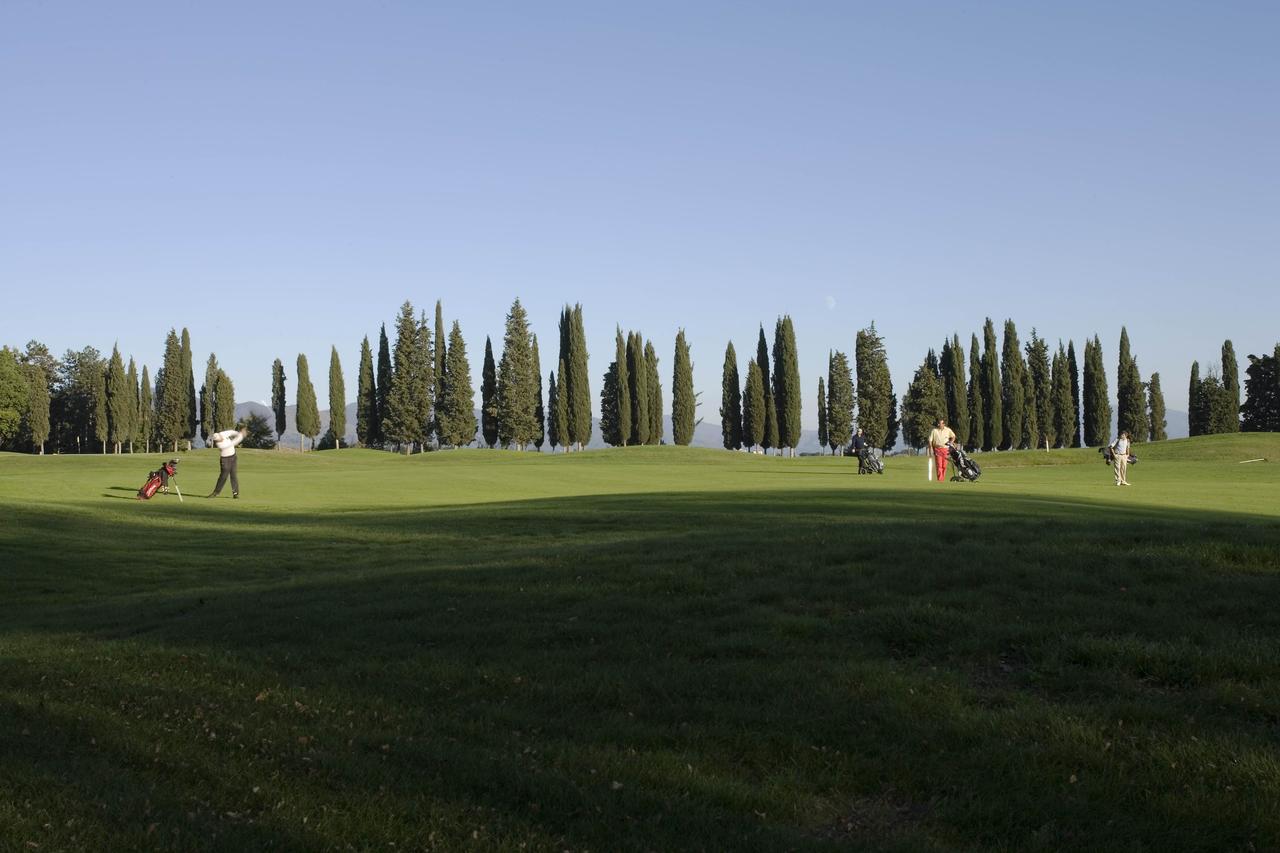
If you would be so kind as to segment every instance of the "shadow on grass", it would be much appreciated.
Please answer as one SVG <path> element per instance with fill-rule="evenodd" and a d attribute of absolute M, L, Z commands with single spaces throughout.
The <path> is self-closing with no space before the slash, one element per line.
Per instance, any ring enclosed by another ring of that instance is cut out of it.
<path fill-rule="evenodd" d="M 310 516 L 237 510 L 197 521 L 162 506 L 160 512 L 111 524 L 87 516 L 69 532 L 64 515 L 18 507 L 0 543 L 11 586 L 1 637 L 0 767 L 16 781 L 17 799 L 55 804 L 60 822 L 13 808 L 0 839 L 21 844 L 46 821 L 61 827 L 72 815 L 86 835 L 122 848 L 157 840 L 181 848 L 256 849 L 273 845 L 693 849 L 950 849 L 964 844 L 1031 850 L 1264 847 L 1280 838 L 1280 531 L 1271 518 L 1162 511 L 985 494 L 950 495 L 862 489 L 585 497 L 422 510 L 357 510 Z"/>

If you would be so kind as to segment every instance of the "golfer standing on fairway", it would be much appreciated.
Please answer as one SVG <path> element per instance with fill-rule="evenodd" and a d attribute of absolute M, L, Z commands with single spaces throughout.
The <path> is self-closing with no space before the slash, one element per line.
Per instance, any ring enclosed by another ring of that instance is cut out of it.
<path fill-rule="evenodd" d="M 1130 451 L 1130 441 L 1128 433 L 1122 431 L 1117 439 L 1112 443 L 1111 448 L 1113 456 L 1113 467 L 1117 486 L 1126 486 L 1130 485 L 1127 479 L 1127 470 Z"/>
<path fill-rule="evenodd" d="M 206 497 L 213 498 L 218 497 L 228 478 L 230 479 L 233 494 L 233 498 L 238 498 L 239 489 L 238 484 L 236 446 L 242 442 L 246 435 L 245 430 L 227 430 L 220 432 L 214 433 L 209 436 L 209 444 L 220 451 L 220 473 L 214 491 Z"/>
<path fill-rule="evenodd" d="M 936 475 L 939 482 L 943 481 L 946 470 L 949 453 L 948 444 L 955 441 L 955 434 L 946 424 L 945 419 L 938 419 L 935 427 L 930 433 L 928 439 L 929 448 L 936 463 Z"/>

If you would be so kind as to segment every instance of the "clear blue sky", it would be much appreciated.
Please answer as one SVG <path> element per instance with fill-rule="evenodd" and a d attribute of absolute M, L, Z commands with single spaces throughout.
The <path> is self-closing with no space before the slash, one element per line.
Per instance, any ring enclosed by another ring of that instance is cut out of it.
<path fill-rule="evenodd" d="M 1101 335 L 1112 385 L 1119 327 L 1126 323 L 1142 372 L 1161 371 L 1170 408 L 1185 408 L 1189 361 L 1217 362 L 1221 340 L 1231 336 L 1240 355 L 1273 347 L 1280 330 L 1280 3 L 482 3 L 54 3 L 7 0 L 0 8 L 0 341 L 16 346 L 37 337 L 57 352 L 90 344 L 157 367 L 169 326 L 190 327 L 198 368 L 213 349 L 245 400 L 269 398 L 271 360 L 307 352 L 323 408 L 330 344 L 337 344 L 352 397 L 360 344 L 407 299 L 461 321 L 477 375 L 486 334 L 500 340 L 505 312 L 516 295 L 528 305 L 548 371 L 560 304 L 584 303 L 595 393 L 611 355 L 614 324 L 643 331 L 658 347 L 668 396 L 674 334 L 687 327 L 707 419 L 716 420 L 724 345 L 731 338 L 744 359 L 781 312 L 793 316 L 799 339 L 806 425 L 815 423 L 813 396 L 830 347 L 852 351 L 855 331 L 874 320 L 885 337 L 899 394 L 928 347 L 1012 316 L 1025 342 L 1033 326 L 1051 340 Z"/>

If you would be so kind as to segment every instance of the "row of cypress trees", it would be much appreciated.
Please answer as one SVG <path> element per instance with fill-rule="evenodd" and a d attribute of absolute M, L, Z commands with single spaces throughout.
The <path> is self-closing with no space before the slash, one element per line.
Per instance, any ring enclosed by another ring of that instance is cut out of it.
<path fill-rule="evenodd" d="M 870 446 L 888 451 L 896 444 L 900 426 L 896 401 L 889 372 L 885 344 L 874 323 L 858 332 L 855 338 L 854 367 L 850 366 L 847 354 L 838 350 L 829 352 L 827 376 L 825 382 L 820 376 L 818 390 L 818 434 L 820 445 L 842 455 L 849 445 L 855 428 L 862 429 L 864 437 Z"/>
<path fill-rule="evenodd" d="M 601 428 L 604 441 L 613 446 L 657 445 L 664 441 L 663 396 L 656 350 L 651 340 L 646 340 L 640 332 L 629 331 L 624 339 L 620 326 L 615 333 L 615 355 L 604 375 L 601 393 Z M 677 446 L 691 443 L 696 425 L 697 394 L 693 388 L 691 355 L 684 330 L 680 329 L 676 335 L 672 388 L 672 439 Z"/>
<path fill-rule="evenodd" d="M 771 366 L 769 345 L 762 324 L 759 329 L 755 360 L 748 360 L 745 386 L 738 370 L 736 350 L 731 340 L 727 345 L 722 375 L 722 395 L 720 413 L 722 425 L 722 444 L 727 449 L 789 450 L 793 457 L 801 435 L 801 394 L 797 347 L 793 322 L 789 315 L 782 315 L 775 322 Z"/>
<path fill-rule="evenodd" d="M 1048 342 L 1033 329 L 1030 342 L 1021 347 L 1014 321 L 1006 319 L 999 359 L 994 325 L 988 317 L 983 330 L 984 348 L 980 358 L 977 334 L 971 336 L 967 387 L 964 373 L 965 357 L 958 335 L 943 343 L 941 358 L 931 348 L 918 368 L 903 400 L 903 427 L 906 444 L 918 448 L 925 445 L 930 428 L 940 418 L 945 418 L 962 445 L 985 450 L 1098 446 L 1110 441 L 1112 412 L 1101 343 L 1097 335 L 1084 343 L 1083 387 L 1073 341 L 1051 352 Z M 1121 328 L 1117 369 L 1117 430 L 1128 432 L 1135 441 L 1160 440 L 1167 438 L 1164 400 L 1158 372 L 1144 383 L 1125 328 Z"/>
<path fill-rule="evenodd" d="M 459 323 L 455 320 L 446 339 L 442 303 L 436 301 L 433 331 L 423 311 L 416 315 L 411 301 L 402 303 L 395 325 L 396 345 L 390 345 L 385 324 L 381 327 L 376 365 L 368 337 L 362 338 L 356 400 L 356 433 L 358 442 L 364 447 L 392 447 L 407 454 L 436 442 L 439 446 L 462 446 L 474 442 L 477 426 L 474 410 L 470 363 Z M 331 413 L 345 409 L 345 399 L 335 399 L 334 382 L 331 377 Z M 345 416 L 335 424 L 331 421 L 330 434 L 339 439 L 345 429 Z M 336 366 L 336 350 L 331 365 L 331 375 Z"/>
<path fill-rule="evenodd" d="M 1198 360 L 1192 362 L 1188 395 L 1188 420 L 1189 434 L 1193 436 L 1237 432 L 1242 429 L 1241 412 L 1245 413 L 1249 430 L 1260 423 L 1257 415 L 1259 403 L 1251 406 L 1241 407 L 1238 366 L 1232 341 L 1228 339 L 1223 344 L 1221 352 L 1221 372 L 1210 369 L 1203 378 Z M 1256 356 L 1249 355 L 1251 370 L 1261 361 Z M 1260 392 L 1265 388 L 1265 383 L 1257 387 Z"/>
<path fill-rule="evenodd" d="M 139 444 L 149 453 L 152 444 L 177 450 L 184 441 L 188 448 L 197 435 L 206 436 L 220 423 L 229 424 L 234 420 L 234 387 L 226 373 L 217 368 L 216 356 L 211 356 L 199 396 L 195 389 L 190 333 L 184 328 L 180 334 L 172 328 L 166 338 L 163 362 L 153 385 L 148 367 L 143 365 L 140 375 L 132 355 L 126 367 L 117 345 L 105 360 L 92 346 L 78 352 L 69 351 L 59 363 L 41 343 L 31 341 L 21 359 L 5 347 L 6 362 L 23 369 L 27 387 L 20 409 L 21 436 L 34 452 L 44 453 L 46 442 L 53 438 L 57 449 L 83 451 L 96 445 L 104 453 L 133 452 Z M 13 436 L 0 435 L 0 442 L 7 443 Z"/>
<path fill-rule="evenodd" d="M 615 357 L 604 374 L 601 396 L 601 428 L 604 441 L 613 446 L 657 445 L 661 443 L 663 436 L 663 402 L 656 351 L 651 340 L 646 341 L 639 332 L 628 332 L 625 341 L 619 327 L 615 336 Z"/>
<path fill-rule="evenodd" d="M 958 334 L 927 353 L 904 396 L 900 421 L 883 342 L 873 325 L 856 333 L 854 366 L 844 352 L 830 352 L 827 375 L 818 379 L 819 440 L 836 452 L 847 446 L 856 424 L 873 445 L 892 448 L 900 427 L 908 444 L 919 446 L 934 419 L 945 416 L 964 445 L 985 449 L 1102 445 L 1110 439 L 1112 410 L 1099 336 L 1085 341 L 1083 365 L 1078 364 L 1073 340 L 1053 350 L 1035 329 L 1024 347 L 1012 320 L 1005 320 L 1003 346 L 998 344 L 993 322 L 986 318 L 982 343 L 972 334 L 967 360 Z M 592 424 L 581 304 L 562 309 L 557 367 L 548 373 L 545 398 L 537 342 L 519 299 L 508 314 L 501 364 L 495 364 L 491 342 L 486 340 L 480 424 L 474 414 L 467 348 L 457 321 L 446 339 L 441 302 L 436 303 L 434 332 L 406 300 L 397 319 L 394 357 L 383 325 L 376 364 L 367 337 L 362 341 L 356 409 L 356 434 L 364 446 L 420 449 L 428 445 L 463 446 L 475 440 L 478 426 L 486 446 L 582 448 L 591 438 Z M 168 332 L 163 363 L 152 384 L 147 366 L 125 365 L 117 346 L 106 360 L 90 347 L 56 360 L 34 340 L 25 354 L 5 348 L 0 359 L 0 444 L 11 446 L 17 437 L 38 453 L 51 436 L 60 450 L 94 445 L 120 453 L 137 442 L 175 448 L 234 423 L 234 386 L 212 353 L 197 395 L 188 330 Z M 722 439 L 726 448 L 795 449 L 801 432 L 798 360 L 792 318 L 781 315 L 774 326 L 772 354 L 762 325 L 744 383 L 732 340 L 726 348 L 721 403 Z M 1199 361 L 1191 365 L 1189 424 L 1191 434 L 1274 428 L 1276 355 L 1250 356 L 1248 398 L 1243 406 L 1233 342 L 1223 342 L 1221 368 L 1201 377 Z M 655 346 L 633 331 L 624 340 L 620 328 L 601 399 L 606 441 L 619 444 L 659 443 L 663 435 L 663 403 Z M 1165 410 L 1159 373 L 1143 379 L 1122 326 L 1116 377 L 1116 424 L 1139 441 L 1166 437 Z M 683 328 L 677 335 L 672 383 L 672 440 L 689 444 L 697 421 L 689 348 Z M 321 425 L 305 354 L 297 359 L 297 428 L 314 446 Z M 345 388 L 337 348 L 331 348 L 329 384 L 331 425 L 320 446 L 340 446 L 345 429 Z M 272 402 L 277 436 L 285 431 L 285 374 L 279 358 L 272 367 Z"/>
<path fill-rule="evenodd" d="M 518 298 L 507 313 L 501 357 L 496 361 L 492 341 L 487 336 L 481 372 L 481 407 L 478 421 L 475 414 L 469 358 L 459 322 L 454 321 L 446 341 L 441 303 L 437 300 L 433 335 L 424 314 L 415 319 L 412 303 L 405 301 L 396 324 L 396 343 L 392 348 L 382 327 L 376 369 L 367 337 L 362 343 L 357 398 L 357 439 L 367 447 L 392 446 L 406 453 L 434 446 L 461 447 L 480 439 L 487 447 L 539 448 L 550 439 L 552 447 L 580 449 L 591 439 L 592 424 L 582 306 L 565 307 L 560 318 L 557 369 L 549 372 L 544 396 L 538 338 L 531 332 L 527 312 Z"/>

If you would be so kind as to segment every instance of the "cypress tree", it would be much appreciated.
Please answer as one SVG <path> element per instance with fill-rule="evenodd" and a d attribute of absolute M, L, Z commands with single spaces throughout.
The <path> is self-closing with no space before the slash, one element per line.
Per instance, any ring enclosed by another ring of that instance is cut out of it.
<path fill-rule="evenodd" d="M 1084 447 L 1081 423 L 1082 407 L 1080 377 L 1080 371 L 1073 340 L 1069 340 L 1067 354 L 1067 369 L 1069 374 L 1072 400 L 1072 432 L 1070 438 L 1070 447 Z"/>
<path fill-rule="evenodd" d="M 376 391 L 374 375 L 373 358 L 368 338 L 366 335 L 362 341 L 357 390 L 356 413 L 356 428 L 358 445 L 362 447 L 371 447 L 371 437 L 375 431 L 372 426 L 376 419 Z"/>
<path fill-rule="evenodd" d="M 1023 395 L 1024 405 L 1023 430 L 1020 445 L 1023 449 L 1033 449 L 1040 433 L 1038 418 L 1038 411 L 1035 385 L 1029 369 L 1023 369 L 1023 376 L 1024 391 Z"/>
<path fill-rule="evenodd" d="M 657 445 L 661 443 L 663 436 L 663 403 L 656 351 L 652 344 L 651 340 L 646 340 L 644 350 L 645 377 L 646 379 L 649 417 L 648 444 Z"/>
<path fill-rule="evenodd" d="M 440 430 L 440 440 L 442 444 L 454 447 L 466 446 L 475 440 L 477 425 L 474 409 L 474 394 L 465 342 L 458 323 L 456 319 L 452 324 L 447 343 L 447 349 L 443 377 L 443 394 L 437 414 Z M 490 372 L 492 374 L 492 357 L 490 351 L 488 360 Z"/>
<path fill-rule="evenodd" d="M 888 368 L 883 340 L 876 330 L 873 322 L 869 327 L 858 332 L 855 343 L 855 355 L 857 390 L 857 426 L 863 430 L 865 438 L 870 446 L 891 449 L 896 440 L 898 430 L 897 405 Z"/>
<path fill-rule="evenodd" d="M 209 436 L 221 430 L 221 426 L 217 423 L 216 412 L 216 387 L 219 368 L 215 354 L 211 353 L 207 362 L 204 381 L 199 390 L 199 408 L 200 436 L 203 441 L 207 442 Z"/>
<path fill-rule="evenodd" d="M 672 394 L 672 429 L 673 443 L 679 446 L 688 446 L 692 442 L 696 420 L 696 400 L 694 391 L 691 356 L 683 328 L 678 330 L 675 342 Z"/>
<path fill-rule="evenodd" d="M 761 323 L 759 331 L 756 360 L 760 368 L 762 386 L 765 402 L 762 412 L 764 417 L 764 436 L 761 447 L 766 451 L 775 445 L 770 442 L 771 432 L 776 433 L 776 412 L 769 400 L 773 399 L 768 347 Z"/>
<path fill-rule="evenodd" d="M 768 389 L 773 387 L 769 380 L 769 346 L 764 340 L 764 323 L 760 324 L 760 340 L 755 342 L 755 360 L 756 364 L 760 365 L 760 382 L 763 383 L 764 391 L 768 393 Z"/>
<path fill-rule="evenodd" d="M 649 383 L 640 333 L 630 332 L 627 341 L 627 370 L 630 382 L 631 416 L 631 426 L 630 443 L 636 445 L 648 444 L 651 424 L 649 406 Z"/>
<path fill-rule="evenodd" d="M 1222 361 L 1221 381 L 1226 397 L 1224 408 L 1236 413 L 1234 416 L 1223 418 L 1224 432 L 1238 432 L 1240 428 L 1239 418 L 1238 414 L 1241 406 L 1241 395 L 1238 363 L 1231 339 L 1226 339 L 1223 344 L 1221 353 Z"/>
<path fill-rule="evenodd" d="M 422 337 L 410 302 L 406 300 L 402 305 L 396 324 L 397 341 L 394 347 L 394 364 L 390 376 L 390 387 L 387 391 L 386 407 L 382 415 L 382 432 L 385 439 L 394 444 L 406 455 L 412 452 L 413 444 L 421 438 L 425 385 L 420 372 L 429 361 L 420 353 Z"/>
<path fill-rule="evenodd" d="M 765 429 L 765 407 L 764 386 L 758 361 L 749 360 L 747 377 L 743 399 L 743 442 L 749 449 L 763 445 Z"/>
<path fill-rule="evenodd" d="M 498 432 L 497 374 L 492 351 L 491 340 L 487 335 L 482 372 L 481 394 L 482 398 L 481 421 L 481 430 L 483 441 L 489 449 L 493 449 L 498 441 Z"/>
<path fill-rule="evenodd" d="M 829 358 L 826 407 L 828 442 L 833 452 L 842 454 L 852 439 L 855 400 L 852 374 L 847 354 L 836 350 Z"/>
<path fill-rule="evenodd" d="M 106 453 L 106 444 L 109 438 L 109 412 L 106 393 L 106 377 L 107 367 L 100 363 L 91 369 L 89 379 L 89 391 L 92 417 L 91 422 L 94 438 L 102 447 L 102 454 Z"/>
<path fill-rule="evenodd" d="M 281 360 L 277 358 L 273 361 L 272 374 L 272 408 L 274 416 L 275 431 L 277 435 L 277 449 L 283 433 L 287 429 L 286 418 L 287 404 L 285 382 L 285 376 Z"/>
<path fill-rule="evenodd" d="M 772 389 L 766 387 L 764 396 L 765 432 L 762 446 L 767 451 L 771 449 L 780 449 L 780 440 L 778 426 L 776 401 Z"/>
<path fill-rule="evenodd" d="M 736 351 L 731 340 L 727 345 L 722 373 L 722 399 L 719 411 L 722 429 L 722 443 L 725 449 L 738 451 L 743 445 L 743 419 L 741 386 L 737 364 Z"/>
<path fill-rule="evenodd" d="M 320 424 L 317 400 L 313 386 L 309 376 L 309 368 L 306 356 L 300 353 L 297 358 L 296 366 L 297 384 L 297 394 L 295 414 L 295 423 L 300 435 L 300 450 L 303 450 L 303 438 L 309 438 L 311 442 L 311 449 L 314 450 L 315 438 L 320 432 Z"/>
<path fill-rule="evenodd" d="M 557 442 L 568 451 L 569 442 L 568 433 L 569 425 L 567 392 L 564 386 L 565 365 L 562 359 L 557 365 L 557 372 L 558 382 L 555 402 L 551 407 L 553 419 L 557 425 Z"/>
<path fill-rule="evenodd" d="M 1122 326 L 1120 338 L 1117 372 L 1117 429 L 1121 432 L 1128 432 L 1132 441 L 1139 442 L 1146 439 L 1146 431 L 1142 423 L 1145 419 L 1139 415 L 1144 412 L 1146 401 L 1136 363 L 1131 354 L 1130 343 L 1126 328 Z"/>
<path fill-rule="evenodd" d="M 1110 439 L 1111 417 L 1108 388 L 1101 346 L 1099 338 L 1095 335 L 1094 340 L 1086 342 L 1083 381 L 1084 418 L 1083 429 L 1083 439 L 1087 446 L 1102 446 L 1108 444 Z"/>
<path fill-rule="evenodd" d="M 965 372 L 965 357 L 963 348 L 957 335 L 953 334 L 952 340 L 948 343 L 944 343 L 942 363 L 944 388 L 947 403 L 948 423 L 956 434 L 957 443 L 963 447 L 969 444 L 970 421 Z"/>
<path fill-rule="evenodd" d="M 573 312 L 567 304 L 562 307 L 557 326 L 559 333 L 559 350 L 557 364 L 562 366 L 556 372 L 557 384 L 556 392 L 564 401 L 564 421 L 562 425 L 561 442 L 566 453 L 572 451 L 574 430 L 572 422 L 572 394 L 568 385 L 568 368 L 573 358 L 572 348 L 573 344 Z"/>
<path fill-rule="evenodd" d="M 131 355 L 126 374 L 126 386 L 128 390 L 128 404 L 126 432 L 126 440 L 129 445 L 129 452 L 133 454 L 133 444 L 138 435 L 140 401 L 139 384 L 135 361 Z M 39 376 L 43 380 L 43 371 Z M 48 414 L 46 405 L 46 420 Z M 46 386 L 46 399 L 47 397 L 47 384 Z"/>
<path fill-rule="evenodd" d="M 28 392 L 26 433 L 39 455 L 44 455 L 45 444 L 50 434 L 51 404 L 47 375 L 38 364 L 29 364 L 28 369 Z M 131 369 L 133 365 L 132 358 L 130 363 Z"/>
<path fill-rule="evenodd" d="M 138 430 L 138 434 L 145 445 L 146 452 L 150 453 L 150 445 L 155 432 L 155 420 L 154 403 L 148 366 L 144 365 L 142 371 L 140 386 L 140 396 Z"/>
<path fill-rule="evenodd" d="M 173 452 L 177 452 L 178 441 L 182 438 L 186 421 L 185 382 L 181 381 L 182 354 L 178 336 L 175 330 L 171 328 L 166 341 L 165 353 L 161 370 L 162 377 L 158 402 L 157 433 L 160 440 L 165 446 L 172 444 Z"/>
<path fill-rule="evenodd" d="M 985 411 L 983 403 L 981 358 L 977 336 L 971 333 L 971 344 L 969 354 L 969 374 L 967 400 L 969 413 L 969 425 L 967 447 L 975 448 L 982 447 L 985 421 Z"/>
<path fill-rule="evenodd" d="M 615 447 L 624 446 L 630 435 L 621 429 L 620 419 L 624 411 L 629 415 L 629 403 L 624 407 L 620 400 L 621 394 L 620 387 L 626 385 L 619 378 L 619 364 L 625 365 L 625 348 L 623 362 L 613 361 L 604 375 L 601 391 L 601 419 L 602 437 L 606 444 Z"/>
<path fill-rule="evenodd" d="M 1160 376 L 1158 372 L 1153 372 L 1147 385 L 1149 410 L 1149 441 L 1163 441 L 1167 439 L 1166 409 L 1160 382 Z"/>
<path fill-rule="evenodd" d="M 556 382 L 556 371 L 550 371 L 548 379 L 547 410 L 549 414 L 547 429 L 547 438 L 552 454 L 560 443 L 561 421 L 557 412 L 558 402 L 558 396 Z"/>
<path fill-rule="evenodd" d="M 613 411 L 612 415 L 613 435 L 606 435 L 606 442 L 614 446 L 625 446 L 632 441 L 632 416 L 631 383 L 628 367 L 628 347 L 622 336 L 620 327 L 616 327 L 615 348 L 615 360 L 613 370 L 613 382 L 612 395 L 602 395 L 602 406 L 612 400 Z M 610 441 L 610 436 L 616 440 Z"/>
<path fill-rule="evenodd" d="M 181 334 L 181 375 L 185 377 L 185 387 L 183 394 L 185 413 L 184 430 L 181 437 L 187 440 L 189 450 L 191 441 L 197 433 L 197 402 L 194 379 L 192 349 L 188 330 L 184 327 Z"/>
<path fill-rule="evenodd" d="M 1071 386 L 1071 378 L 1068 374 L 1068 357 L 1061 341 L 1053 358 L 1051 367 L 1052 428 L 1053 446 L 1057 448 L 1067 448 L 1073 439 L 1075 418 Z"/>
<path fill-rule="evenodd" d="M 1136 441 L 1141 442 L 1147 441 L 1150 430 L 1150 421 L 1148 415 L 1147 384 L 1142 381 L 1139 367 L 1135 358 L 1131 358 L 1130 365 L 1132 380 L 1136 389 L 1136 408 L 1134 414 L 1134 431 L 1133 435 L 1137 436 Z"/>
<path fill-rule="evenodd" d="M 937 355 L 930 349 L 925 359 L 915 372 L 903 400 L 902 432 L 905 443 L 916 450 L 925 446 L 929 433 L 938 419 L 947 417 L 947 404 L 944 389 L 936 367 Z"/>
<path fill-rule="evenodd" d="M 531 334 L 531 363 L 535 385 L 535 410 L 534 414 L 535 426 L 535 431 L 532 443 L 539 452 L 546 440 L 546 409 L 544 408 L 539 349 L 536 334 Z"/>
<path fill-rule="evenodd" d="M 1190 378 L 1188 392 L 1188 418 L 1189 436 L 1197 436 L 1205 433 L 1204 402 L 1200 398 L 1202 388 L 1198 361 L 1193 361 L 1190 372 Z"/>
<path fill-rule="evenodd" d="M 897 398 L 894 396 L 889 399 L 889 421 L 885 441 L 881 446 L 882 450 L 888 454 L 896 444 L 899 434 L 901 423 Z"/>
<path fill-rule="evenodd" d="M 801 436 L 801 418 L 802 406 L 797 347 L 793 324 L 789 315 L 783 315 L 775 325 L 773 385 L 780 447 L 788 449 L 793 458 Z"/>
<path fill-rule="evenodd" d="M 997 354 L 997 341 L 992 321 L 988 316 L 984 325 L 984 349 L 982 361 L 982 406 L 984 415 L 982 444 L 981 449 L 987 451 L 998 449 L 1004 442 L 1003 422 L 1002 381 Z"/>
<path fill-rule="evenodd" d="M 372 420 L 372 443 L 380 447 L 386 444 L 387 439 L 385 423 L 388 416 L 389 396 L 391 390 L 393 373 L 388 339 L 384 323 L 381 325 L 375 387 L 376 415 Z"/>
<path fill-rule="evenodd" d="M 331 345 L 331 355 L 329 373 L 330 432 L 333 436 L 335 449 L 340 449 L 345 436 L 346 426 L 346 414 L 345 385 L 338 353 L 335 346 Z"/>
<path fill-rule="evenodd" d="M 116 344 L 110 358 L 105 376 L 106 407 L 108 431 L 108 437 L 113 446 L 114 453 L 119 454 L 122 445 L 128 436 L 128 415 L 132 405 L 132 394 L 127 387 L 123 362 Z"/>
<path fill-rule="evenodd" d="M 1031 394 L 1028 398 L 1028 410 L 1035 412 L 1035 430 L 1028 430 L 1030 437 L 1029 446 L 1038 449 L 1051 447 L 1056 443 L 1057 433 L 1054 411 L 1052 369 L 1047 342 L 1041 338 L 1033 326 L 1031 339 L 1026 346 L 1027 370 L 1030 381 Z"/>
<path fill-rule="evenodd" d="M 821 456 L 824 453 L 829 441 L 826 402 L 826 394 L 824 378 L 819 375 L 817 398 L 818 430 L 818 439 Z"/>
<path fill-rule="evenodd" d="M 414 413 L 415 437 L 420 451 L 423 451 L 434 430 L 435 372 L 434 359 L 434 339 L 424 311 L 420 311 L 417 331 L 418 341 L 415 352 L 417 359 L 416 375 L 419 386 L 416 390 L 414 397 L 415 409 Z"/>
<path fill-rule="evenodd" d="M 572 361 L 565 363 L 570 381 L 571 403 L 569 410 L 570 421 L 573 432 L 572 439 L 581 451 L 589 443 L 592 432 L 592 402 L 589 385 L 588 358 L 582 308 L 580 303 L 575 305 L 572 315 Z"/>
<path fill-rule="evenodd" d="M 214 394 L 216 403 L 215 414 L 217 423 L 227 428 L 231 428 L 236 423 L 235 412 L 235 394 L 233 384 L 229 377 L 223 370 L 219 369 L 215 381 L 215 390 Z"/>
<path fill-rule="evenodd" d="M 444 392 L 445 365 L 447 353 L 446 336 L 442 311 L 442 302 L 438 299 L 435 308 L 435 331 L 434 368 L 433 373 L 435 392 L 433 407 L 435 415 L 433 423 L 433 429 L 438 443 L 443 444 L 439 419 L 439 410 L 443 402 Z"/>
<path fill-rule="evenodd" d="M 1024 430 L 1025 408 L 1025 385 L 1023 377 L 1025 366 L 1022 360 L 1021 349 L 1015 325 L 1011 319 L 1006 319 L 1004 326 L 1001 368 L 1001 400 L 1003 417 L 1002 424 L 1003 441 L 999 449 L 1015 449 L 1021 445 Z"/>

